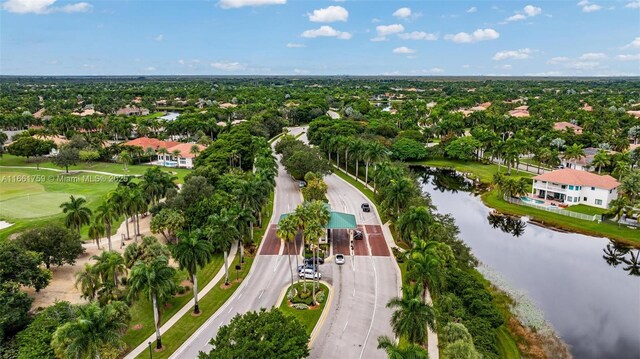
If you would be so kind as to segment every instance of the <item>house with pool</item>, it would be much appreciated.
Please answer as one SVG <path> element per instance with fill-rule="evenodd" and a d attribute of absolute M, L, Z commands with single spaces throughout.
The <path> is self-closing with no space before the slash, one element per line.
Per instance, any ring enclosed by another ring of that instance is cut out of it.
<path fill-rule="evenodd" d="M 197 146 L 199 152 L 205 151 L 206 147 L 202 145 L 190 143 L 182 143 L 174 141 L 165 141 L 154 138 L 142 137 L 124 143 L 125 146 L 139 147 L 146 153 L 151 151 L 156 159 L 150 163 L 153 164 L 167 167 L 194 168 L 194 160 L 197 154 L 192 151 L 192 146 Z"/>
<path fill-rule="evenodd" d="M 560 169 L 533 177 L 532 194 L 533 199 L 538 199 L 560 207 L 564 207 L 579 204 L 583 204 L 600 208 L 607 209 L 610 202 L 618 197 L 617 188 L 621 185 L 616 179 L 608 175 L 598 175 L 590 172 L 573 169 Z"/>

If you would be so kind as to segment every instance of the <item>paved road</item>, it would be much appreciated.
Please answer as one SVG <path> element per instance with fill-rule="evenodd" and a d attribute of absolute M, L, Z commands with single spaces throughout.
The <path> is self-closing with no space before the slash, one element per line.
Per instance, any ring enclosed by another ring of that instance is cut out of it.
<path fill-rule="evenodd" d="M 290 281 L 290 269 L 287 256 L 279 255 L 258 255 L 253 264 L 250 273 L 241 285 L 223 306 L 178 349 L 170 358 L 197 358 L 199 351 L 207 352 L 212 348 L 208 343 L 211 338 L 215 336 L 220 326 L 228 324 L 236 314 L 276 306 L 282 290 Z M 274 214 L 271 220 L 271 224 L 277 223 L 280 215 L 294 210 L 301 201 L 300 192 L 296 182 L 287 173 L 280 164 L 276 184 L 275 203 Z M 290 133 L 296 135 L 302 132 L 302 128 L 292 128 Z M 293 255 L 291 263 L 295 263 Z"/>

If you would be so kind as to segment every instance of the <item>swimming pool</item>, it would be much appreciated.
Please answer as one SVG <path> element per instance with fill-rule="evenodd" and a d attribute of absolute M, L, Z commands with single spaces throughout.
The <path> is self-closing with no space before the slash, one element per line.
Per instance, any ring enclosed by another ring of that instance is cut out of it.
<path fill-rule="evenodd" d="M 533 199 L 529 197 L 523 196 L 525 197 L 521 197 L 521 200 L 524 202 L 540 205 L 544 204 L 545 202 L 542 200 Z"/>

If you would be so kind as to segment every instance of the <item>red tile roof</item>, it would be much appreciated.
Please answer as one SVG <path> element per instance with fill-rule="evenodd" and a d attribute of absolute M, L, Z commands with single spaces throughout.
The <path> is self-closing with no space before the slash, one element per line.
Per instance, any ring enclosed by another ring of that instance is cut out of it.
<path fill-rule="evenodd" d="M 571 128 L 573 129 L 575 133 L 579 134 L 583 131 L 582 127 L 573 124 L 569 122 L 556 122 L 553 127 L 555 131 L 556 130 L 562 131 L 568 129 L 566 128 Z"/>
<path fill-rule="evenodd" d="M 608 175 L 599 175 L 586 171 L 571 169 L 560 169 L 534 177 L 534 180 L 551 182 L 569 185 L 575 185 L 601 188 L 609 190 L 616 188 L 621 184 L 612 177 Z"/>
<path fill-rule="evenodd" d="M 168 152 L 171 154 L 172 153 L 176 150 L 180 151 L 180 157 L 187 158 L 194 158 L 195 156 L 196 155 L 190 153 L 191 151 L 191 147 L 195 144 L 189 143 L 181 143 L 172 147 L 168 148 Z M 200 150 L 201 153 L 206 147 L 202 145 L 197 145 Z"/>
<path fill-rule="evenodd" d="M 149 146 L 155 150 L 162 148 L 168 149 L 169 148 L 175 146 L 179 144 L 179 142 L 171 141 L 163 141 L 155 138 L 141 137 L 127 142 L 123 145 L 130 146 L 134 146 L 141 147 L 146 150 Z"/>

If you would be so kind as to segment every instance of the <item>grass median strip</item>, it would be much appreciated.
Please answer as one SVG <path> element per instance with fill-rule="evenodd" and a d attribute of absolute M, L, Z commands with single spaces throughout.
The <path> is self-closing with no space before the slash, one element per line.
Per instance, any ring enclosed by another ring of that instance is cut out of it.
<path fill-rule="evenodd" d="M 238 278 L 241 280 L 236 280 L 236 274 L 233 269 L 238 262 L 238 255 L 230 265 L 230 279 L 231 285 L 227 288 L 222 288 L 224 281 L 224 276 L 209 293 L 200 299 L 199 305 L 202 312 L 201 316 L 193 316 L 188 314 L 179 319 L 177 323 L 162 335 L 162 341 L 165 348 L 162 352 L 154 353 L 153 358 L 168 358 L 201 326 L 224 304 L 238 288 L 242 281 L 247 275 L 253 262 L 253 258 L 245 258 L 245 263 L 240 271 L 238 271 Z M 148 358 L 148 352 L 143 352 L 136 358 Z"/>
<path fill-rule="evenodd" d="M 322 291 L 322 298 L 317 297 L 317 299 L 320 304 L 318 308 L 312 309 L 306 309 L 302 310 L 294 308 L 289 305 L 289 287 L 283 300 L 279 308 L 286 315 L 292 316 L 299 320 L 305 327 L 308 334 L 311 334 L 323 312 L 329 295 L 329 290 L 327 286 L 319 282 L 319 288 L 318 292 Z M 293 286 L 296 288 L 301 288 L 304 284 L 298 283 Z M 312 283 L 310 282 L 307 285 L 310 291 Z"/>

